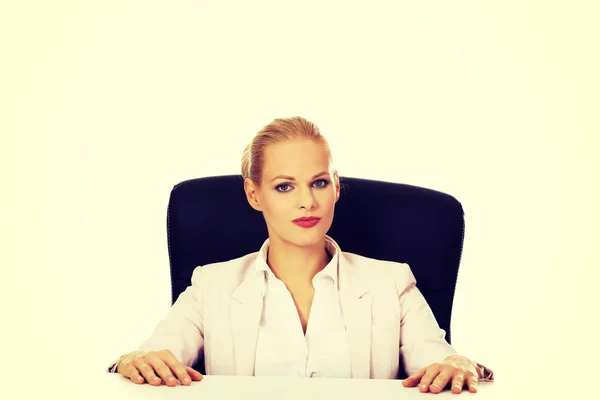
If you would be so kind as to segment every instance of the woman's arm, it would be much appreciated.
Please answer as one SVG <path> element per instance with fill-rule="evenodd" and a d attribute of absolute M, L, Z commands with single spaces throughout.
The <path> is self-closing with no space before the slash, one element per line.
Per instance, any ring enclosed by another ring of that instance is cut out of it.
<path fill-rule="evenodd" d="M 158 324 L 149 338 L 139 346 L 136 352 L 168 350 L 183 364 L 192 367 L 198 359 L 204 345 L 203 331 L 204 333 L 203 319 L 204 283 L 202 279 L 202 267 L 196 267 L 193 273 L 191 285 L 180 295 L 169 311 L 165 319 Z M 110 372 L 116 372 L 117 362 L 108 368 Z"/>
<path fill-rule="evenodd" d="M 449 345 L 445 339 L 445 331 L 440 328 L 431 310 L 424 297 L 416 286 L 414 276 L 407 285 L 399 290 L 399 301 L 401 314 L 400 329 L 400 354 L 406 373 L 410 376 L 424 367 L 433 363 L 440 362 L 446 358 L 457 354 L 456 350 Z"/>
<path fill-rule="evenodd" d="M 458 355 L 456 351 L 445 339 L 445 331 L 440 328 L 431 309 L 422 294 L 416 286 L 416 280 L 408 267 L 403 274 L 397 278 L 396 284 L 399 295 L 399 301 L 401 313 L 400 340 L 400 355 L 406 372 L 409 376 L 414 374 L 423 368 L 435 363 L 450 362 L 464 357 Z M 493 380 L 493 372 L 483 365 L 476 363 L 480 380 Z"/>

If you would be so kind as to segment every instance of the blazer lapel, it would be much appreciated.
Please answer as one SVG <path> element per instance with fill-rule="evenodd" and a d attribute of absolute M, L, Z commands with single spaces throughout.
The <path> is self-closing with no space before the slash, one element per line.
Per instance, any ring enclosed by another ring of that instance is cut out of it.
<path fill-rule="evenodd" d="M 352 268 L 352 265 L 340 251 L 339 264 L 339 285 L 340 301 L 343 315 L 345 320 L 351 365 L 352 377 L 369 379 L 370 375 L 371 347 L 371 302 L 372 298 L 368 288 L 359 281 Z"/>
<path fill-rule="evenodd" d="M 236 375 L 248 375 L 252 376 L 254 372 L 255 355 L 258 333 L 263 306 L 263 297 L 261 291 L 260 281 L 254 273 L 253 265 L 250 265 L 247 273 L 243 281 L 233 293 L 230 300 L 230 312 L 236 371 Z"/>

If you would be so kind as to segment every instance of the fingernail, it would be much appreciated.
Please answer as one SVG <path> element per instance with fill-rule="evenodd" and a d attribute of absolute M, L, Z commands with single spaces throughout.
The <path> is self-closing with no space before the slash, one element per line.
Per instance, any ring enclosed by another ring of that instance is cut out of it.
<path fill-rule="evenodd" d="M 190 383 L 190 379 L 188 378 L 184 378 L 183 381 L 183 383 Z"/>

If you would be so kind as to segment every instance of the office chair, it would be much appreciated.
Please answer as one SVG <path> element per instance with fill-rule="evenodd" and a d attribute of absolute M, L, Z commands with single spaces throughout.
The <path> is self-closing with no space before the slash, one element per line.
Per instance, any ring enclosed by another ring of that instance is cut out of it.
<path fill-rule="evenodd" d="M 409 185 L 346 177 L 341 177 L 341 195 L 336 205 L 333 223 L 328 233 L 345 251 L 376 259 L 408 263 L 417 281 L 417 286 L 430 306 L 439 325 L 446 333 L 445 339 L 450 343 L 450 327 L 452 307 L 464 236 L 464 218 L 462 206 L 454 197 L 437 191 Z M 172 293 L 172 305 L 190 283 L 194 267 L 233 259 L 259 250 L 268 236 L 266 226 L 261 213 L 251 208 L 246 199 L 242 175 L 226 175 L 186 180 L 174 186 L 170 195 L 167 217 L 167 227 Z M 204 374 L 203 354 L 194 367 Z M 401 364 L 398 379 L 405 379 L 407 375 Z"/>

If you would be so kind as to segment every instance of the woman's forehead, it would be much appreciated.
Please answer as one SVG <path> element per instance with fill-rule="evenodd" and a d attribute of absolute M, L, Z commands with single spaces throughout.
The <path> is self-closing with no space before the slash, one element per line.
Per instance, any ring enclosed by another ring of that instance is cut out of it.
<path fill-rule="evenodd" d="M 325 148 L 322 144 L 311 141 L 286 141 L 286 142 L 275 144 L 268 147 L 265 152 L 264 163 L 263 167 L 265 178 L 270 176 L 285 175 L 300 179 L 307 177 L 311 177 L 323 171 L 329 171 L 330 167 L 329 156 Z"/>

